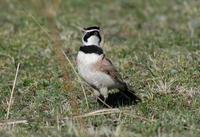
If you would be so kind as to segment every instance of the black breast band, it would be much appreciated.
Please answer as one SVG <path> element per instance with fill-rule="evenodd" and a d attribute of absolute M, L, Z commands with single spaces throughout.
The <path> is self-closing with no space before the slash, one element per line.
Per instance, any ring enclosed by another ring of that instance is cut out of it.
<path fill-rule="evenodd" d="M 95 53 L 100 55 L 103 54 L 103 50 L 99 47 L 94 45 L 89 45 L 91 46 L 82 46 L 80 47 L 80 51 L 81 51 L 87 54 L 91 53 Z"/>

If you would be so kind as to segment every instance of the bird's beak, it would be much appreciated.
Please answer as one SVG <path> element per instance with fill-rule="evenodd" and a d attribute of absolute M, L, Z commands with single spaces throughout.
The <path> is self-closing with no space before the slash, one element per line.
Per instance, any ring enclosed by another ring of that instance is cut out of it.
<path fill-rule="evenodd" d="M 83 33 L 85 33 L 86 29 L 84 28 L 82 28 L 81 31 Z"/>
<path fill-rule="evenodd" d="M 81 32 L 84 33 L 86 31 L 83 29 L 81 29 Z"/>

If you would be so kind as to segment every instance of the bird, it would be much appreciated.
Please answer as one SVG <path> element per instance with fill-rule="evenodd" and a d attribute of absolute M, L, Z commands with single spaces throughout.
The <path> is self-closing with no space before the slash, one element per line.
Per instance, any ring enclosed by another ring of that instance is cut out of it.
<path fill-rule="evenodd" d="M 134 91 L 130 89 L 127 83 L 123 81 L 122 77 L 121 76 L 114 65 L 113 64 L 110 59 L 107 58 L 102 48 L 101 43 L 102 40 L 100 32 L 101 31 L 99 26 L 90 26 L 92 27 L 83 28 L 82 45 L 81 45 L 76 58 L 78 71 L 79 75 L 93 88 L 95 96 L 99 98 L 108 103 L 114 103 L 116 106 L 116 102 L 118 98 L 122 98 L 124 95 L 123 102 L 127 102 L 127 100 L 133 101 L 136 103 L 140 101 L 141 101 L 141 99 L 135 95 Z M 111 90 L 112 89 L 118 89 L 120 94 L 113 93 L 111 93 L 116 95 L 109 95 L 109 90 Z"/>

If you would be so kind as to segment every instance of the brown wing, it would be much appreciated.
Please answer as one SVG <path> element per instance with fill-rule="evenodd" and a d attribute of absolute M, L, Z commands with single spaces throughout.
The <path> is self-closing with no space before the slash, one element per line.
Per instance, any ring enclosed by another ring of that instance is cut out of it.
<path fill-rule="evenodd" d="M 111 61 L 104 56 L 106 55 L 103 55 L 101 59 L 98 61 L 97 66 L 99 70 L 109 75 L 115 80 L 119 82 L 123 82 L 123 81 L 120 75 L 113 65 Z"/>

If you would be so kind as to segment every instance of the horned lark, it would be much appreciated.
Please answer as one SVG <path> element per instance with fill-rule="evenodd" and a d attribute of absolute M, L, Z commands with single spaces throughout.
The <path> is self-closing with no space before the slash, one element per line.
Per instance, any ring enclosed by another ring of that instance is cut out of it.
<path fill-rule="evenodd" d="M 96 96 L 101 96 L 105 101 L 108 97 L 108 90 L 116 88 L 120 91 L 126 96 L 134 99 L 134 101 L 139 101 L 140 99 L 129 89 L 127 85 L 122 79 L 120 75 L 116 69 L 113 65 L 111 61 L 107 58 L 106 57 L 101 46 L 100 45 L 101 41 L 100 28 L 96 26 L 85 28 L 83 30 L 83 35 L 82 39 L 83 45 L 81 46 L 77 56 L 77 61 L 78 71 L 82 78 L 90 85 L 94 88 L 94 92 Z"/>

